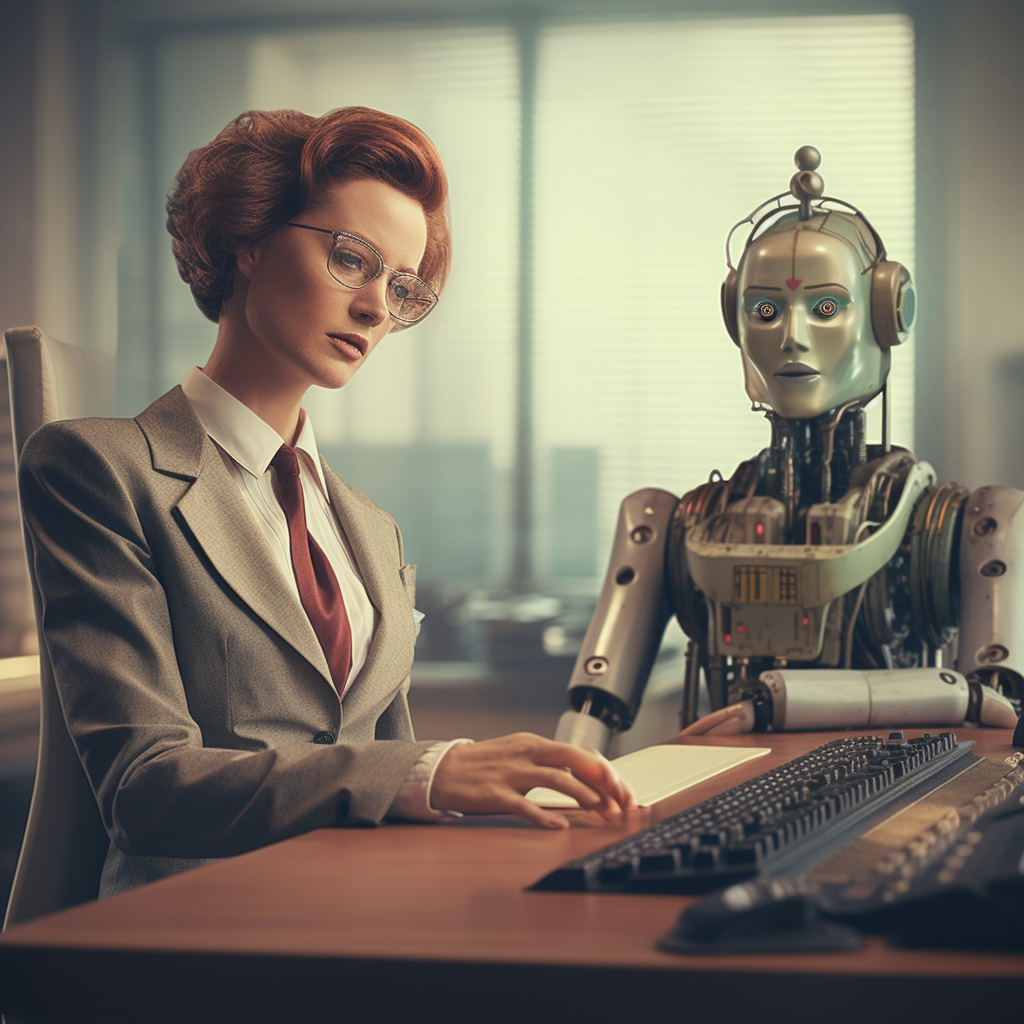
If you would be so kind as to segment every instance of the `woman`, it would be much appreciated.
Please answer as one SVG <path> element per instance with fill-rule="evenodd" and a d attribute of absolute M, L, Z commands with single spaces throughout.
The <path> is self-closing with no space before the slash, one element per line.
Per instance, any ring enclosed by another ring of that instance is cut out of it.
<path fill-rule="evenodd" d="M 538 784 L 559 789 L 611 819 L 636 802 L 606 760 L 526 733 L 477 743 L 415 742 L 407 702 L 414 637 L 414 566 L 405 566 L 395 521 L 322 464 L 301 400 L 308 386 L 343 387 L 390 330 L 420 321 L 434 306 L 447 274 L 450 251 L 444 170 L 430 141 L 407 121 L 363 108 L 346 108 L 318 118 L 288 111 L 244 114 L 187 159 L 168 194 L 168 225 L 179 270 L 204 314 L 219 325 L 209 362 L 134 419 L 50 423 L 28 440 L 22 460 L 21 494 L 43 606 L 44 631 L 67 721 L 111 840 L 101 885 L 103 895 L 326 825 L 379 823 L 387 814 L 423 818 L 467 812 L 514 812 L 543 827 L 567 827 L 565 818 L 527 802 L 522 794 Z"/>

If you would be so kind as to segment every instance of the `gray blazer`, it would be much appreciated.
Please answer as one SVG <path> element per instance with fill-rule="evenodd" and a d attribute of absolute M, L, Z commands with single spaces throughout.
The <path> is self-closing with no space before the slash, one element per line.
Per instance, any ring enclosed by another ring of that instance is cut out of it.
<path fill-rule="evenodd" d="M 101 887 L 101 896 L 326 825 L 379 823 L 426 743 L 415 743 L 407 700 L 415 634 L 413 612 L 415 566 L 404 565 L 400 533 L 392 518 L 323 465 L 330 497 L 380 619 L 365 665 L 341 702 L 313 629 L 222 461 L 179 386 L 134 419 L 98 419 L 55 422 L 42 427 L 26 442 L 20 468 L 20 492 L 32 561 L 42 597 L 43 630 L 66 719 L 111 841 Z"/>

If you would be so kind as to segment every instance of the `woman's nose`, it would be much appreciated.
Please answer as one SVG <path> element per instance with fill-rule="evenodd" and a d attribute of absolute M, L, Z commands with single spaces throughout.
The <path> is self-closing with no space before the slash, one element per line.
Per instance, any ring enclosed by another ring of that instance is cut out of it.
<path fill-rule="evenodd" d="M 387 277 L 382 273 L 380 276 L 359 290 L 354 292 L 350 308 L 350 312 L 355 319 L 372 326 L 376 326 L 383 322 L 390 314 L 386 302 Z"/>
<path fill-rule="evenodd" d="M 799 351 L 804 352 L 810 348 L 809 334 L 806 318 L 795 303 L 788 310 L 785 315 L 782 351 L 787 352 Z"/>

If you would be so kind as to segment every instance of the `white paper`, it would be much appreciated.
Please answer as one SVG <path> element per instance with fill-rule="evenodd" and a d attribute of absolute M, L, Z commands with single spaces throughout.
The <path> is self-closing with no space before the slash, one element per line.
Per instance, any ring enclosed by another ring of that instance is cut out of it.
<path fill-rule="evenodd" d="M 638 750 L 615 759 L 611 762 L 623 779 L 633 787 L 640 805 L 648 806 L 745 762 L 769 753 L 770 748 L 748 748 L 662 744 Z M 544 807 L 579 808 L 576 799 L 551 789 L 538 787 L 527 792 L 526 797 Z"/>

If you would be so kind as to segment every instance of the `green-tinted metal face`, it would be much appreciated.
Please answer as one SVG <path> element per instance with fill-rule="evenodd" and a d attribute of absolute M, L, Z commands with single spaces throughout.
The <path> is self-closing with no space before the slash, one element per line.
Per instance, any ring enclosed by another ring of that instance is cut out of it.
<path fill-rule="evenodd" d="M 889 355 L 878 347 L 872 331 L 870 305 L 871 273 L 862 273 L 866 264 L 856 244 L 832 230 L 823 230 L 822 218 L 813 218 L 797 227 L 773 230 L 753 240 L 743 255 L 738 282 L 738 320 L 741 348 L 745 358 L 748 391 L 753 399 L 767 402 L 783 418 L 811 418 L 856 400 L 868 400 L 880 391 L 889 367 Z M 829 227 L 840 227 L 834 219 Z"/>

